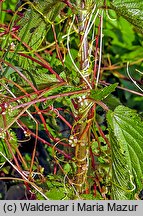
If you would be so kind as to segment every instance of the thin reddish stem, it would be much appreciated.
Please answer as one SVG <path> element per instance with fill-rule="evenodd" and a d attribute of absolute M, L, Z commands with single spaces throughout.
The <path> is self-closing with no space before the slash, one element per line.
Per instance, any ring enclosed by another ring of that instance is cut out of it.
<path fill-rule="evenodd" d="M 32 101 L 26 103 L 20 104 L 12 108 L 11 110 L 13 110 L 24 107 L 26 106 L 35 104 L 41 102 L 46 102 L 44 101 L 55 99 L 59 97 L 71 96 L 72 95 L 79 94 L 91 91 L 88 89 L 84 89 L 86 90 L 82 90 L 70 92 L 60 94 L 54 95 L 49 96 L 45 98 L 35 99 Z"/>
<path fill-rule="evenodd" d="M 41 141 L 42 143 L 48 145 L 48 146 L 53 148 L 61 154 L 65 156 L 65 158 L 66 158 L 70 160 L 72 160 L 72 157 L 64 152 L 64 151 L 61 150 L 56 147 L 53 146 L 55 145 L 53 145 L 42 138 L 38 136 L 37 135 L 37 140 Z M 26 127 L 21 120 L 18 120 L 21 125 L 26 129 L 26 131 L 34 137 L 36 137 L 36 134 Z"/>
<path fill-rule="evenodd" d="M 15 70 L 24 80 L 28 83 L 35 92 L 37 92 L 37 88 L 36 90 L 35 86 L 33 86 L 33 84 L 25 77 L 23 73 L 21 73 L 18 69 L 8 62 L 3 59 L 0 58 L 0 62 L 3 62 L 4 63 Z"/>

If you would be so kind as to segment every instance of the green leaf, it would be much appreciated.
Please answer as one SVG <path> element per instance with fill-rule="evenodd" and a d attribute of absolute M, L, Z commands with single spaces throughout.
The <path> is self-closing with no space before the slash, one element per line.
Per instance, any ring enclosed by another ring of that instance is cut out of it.
<path fill-rule="evenodd" d="M 52 21 L 54 21 L 59 12 L 59 11 L 63 6 L 63 5 L 60 0 L 49 0 L 43 1 L 45 0 L 40 0 L 36 3 L 32 4 L 31 9 L 27 10 L 24 16 L 19 22 L 18 24 L 21 26 L 18 37 L 23 38 L 23 41 L 33 48 L 36 49 L 39 47 L 42 42 L 42 41 L 46 35 L 47 32 L 51 26 Z"/>
<path fill-rule="evenodd" d="M 76 69 L 74 67 L 70 56 L 68 52 L 67 55 L 65 59 L 65 65 L 70 71 Z M 70 51 L 71 54 L 74 61 L 77 57 L 78 55 L 78 50 L 74 49 L 71 48 Z"/>
<path fill-rule="evenodd" d="M 134 195 L 137 191 L 141 190 L 143 186 L 142 182 L 143 176 L 143 132 L 142 134 L 143 128 L 143 123 L 138 115 L 135 111 L 121 105 L 116 108 L 114 112 L 109 111 L 107 115 L 107 119 L 109 127 L 109 131 L 112 153 L 112 199 L 134 199 Z"/>
<path fill-rule="evenodd" d="M 112 84 L 101 89 L 91 90 L 91 92 L 90 97 L 97 101 L 103 100 L 104 99 L 114 91 L 115 91 L 115 89 L 118 85 L 118 83 L 114 83 L 116 84 Z"/>
<path fill-rule="evenodd" d="M 123 0 L 125 1 L 121 0 L 113 0 L 111 4 L 112 8 L 120 15 L 122 16 L 136 27 L 136 29 L 143 33 L 143 2 L 142 0 Z"/>
<path fill-rule="evenodd" d="M 113 95 L 112 94 L 108 95 L 103 101 L 103 103 L 105 103 L 108 107 L 110 110 L 114 110 L 117 106 L 121 105 L 121 104 L 120 100 L 116 97 Z"/>
<path fill-rule="evenodd" d="M 82 200 L 103 200 L 103 198 L 100 193 L 99 194 L 97 190 L 96 195 L 96 196 L 92 194 L 83 194 L 80 196 L 84 199 Z"/>
<path fill-rule="evenodd" d="M 28 50 L 29 54 L 33 55 L 33 50 L 37 50 L 40 46 L 45 38 L 47 33 L 50 29 L 52 24 L 56 19 L 58 17 L 59 11 L 63 8 L 64 4 L 61 0 L 39 0 L 32 3 L 27 2 L 28 5 L 29 3 L 29 7 L 24 14 L 24 15 L 17 24 L 20 28 L 18 32 L 18 37 L 20 38 L 20 42 L 16 47 L 15 51 L 12 57 L 16 59 L 21 67 L 27 70 L 31 70 L 31 68 L 34 69 L 33 61 L 29 59 L 19 55 L 16 56 L 17 50 L 22 52 L 24 51 L 28 52 L 26 47 L 22 45 L 22 42 L 26 43 L 30 47 Z M 32 52 L 31 50 L 30 48 L 32 48 Z"/>
<path fill-rule="evenodd" d="M 0 137 L 0 152 L 2 152 L 9 160 L 12 159 L 13 156 L 12 155 L 9 150 L 8 146 L 4 139 L 6 137 L 2 137 L 1 139 Z M 9 132 L 9 143 L 11 147 L 11 149 L 13 152 L 14 155 L 16 151 L 17 146 L 18 148 L 17 138 L 15 134 L 11 129 Z M 6 160 L 0 153 L 0 164 L 5 162 Z"/>
<path fill-rule="evenodd" d="M 69 173 L 71 170 L 71 165 L 68 163 L 67 162 L 64 166 L 64 169 L 65 173 Z"/>
<path fill-rule="evenodd" d="M 60 188 L 55 187 L 53 188 L 47 192 L 46 191 L 46 196 L 51 200 L 62 200 L 65 196 L 65 188 L 63 187 L 58 187 Z"/>

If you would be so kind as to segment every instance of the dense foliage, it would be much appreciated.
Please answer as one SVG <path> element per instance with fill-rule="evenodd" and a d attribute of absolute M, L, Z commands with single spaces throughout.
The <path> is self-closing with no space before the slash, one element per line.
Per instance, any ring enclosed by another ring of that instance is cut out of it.
<path fill-rule="evenodd" d="M 143 2 L 138 0 L 125 1 L 117 0 L 108 1 L 78 0 L 38 0 L 28 1 L 6 0 L 0 2 L 1 15 L 0 32 L 0 152 L 0 169 L 1 199 L 110 199 L 142 199 L 141 193 L 143 186 L 143 124 L 142 120 L 143 98 L 142 82 L 143 66 L 142 62 L 143 44 L 142 39 L 143 25 Z M 16 186 L 20 192 L 17 196 L 15 193 Z"/>

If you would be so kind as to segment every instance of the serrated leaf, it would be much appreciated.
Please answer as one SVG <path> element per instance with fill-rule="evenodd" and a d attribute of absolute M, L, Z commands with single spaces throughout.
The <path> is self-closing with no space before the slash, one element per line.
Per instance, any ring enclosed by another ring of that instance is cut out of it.
<path fill-rule="evenodd" d="M 2 152 L 9 160 L 13 158 L 12 154 L 11 153 L 9 150 L 8 146 L 4 139 L 5 137 L 1 138 L 0 139 L 0 152 Z M 18 146 L 17 138 L 14 132 L 10 130 L 9 133 L 9 141 L 11 148 L 11 149 L 15 155 L 16 149 Z M 6 160 L 1 154 L 0 157 L 0 164 L 5 162 Z"/>
<path fill-rule="evenodd" d="M 114 91 L 115 91 L 115 89 L 118 85 L 118 83 L 114 83 L 116 84 L 112 84 L 101 89 L 91 90 L 91 92 L 90 97 L 97 101 L 100 101 L 104 99 Z"/>
<path fill-rule="evenodd" d="M 45 38 L 47 33 L 51 27 L 52 22 L 55 20 L 58 15 L 60 10 L 63 8 L 64 4 L 61 0 L 39 0 L 37 1 L 29 4 L 29 7 L 24 14 L 24 15 L 17 24 L 20 28 L 18 32 L 18 36 L 21 40 L 21 42 L 28 44 L 28 46 L 34 50 L 37 50 L 40 46 Z M 31 70 L 31 64 L 33 69 L 34 62 L 29 59 L 19 55 L 17 55 L 16 58 L 18 62 L 21 67 L 27 70 Z M 20 44 L 18 44 L 16 49 L 23 52 L 25 50 L 27 53 L 27 48 L 26 48 Z M 31 52 L 31 49 L 28 49 L 29 53 Z"/>
<path fill-rule="evenodd" d="M 109 111 L 107 115 L 107 119 L 109 127 L 109 131 L 112 153 L 112 199 L 134 199 L 134 195 L 137 191 L 141 190 L 143 186 L 142 182 L 143 176 L 143 132 L 142 134 L 143 128 L 143 123 L 138 115 L 135 111 L 121 105 L 116 108 L 114 112 Z"/>
<path fill-rule="evenodd" d="M 60 9 L 63 7 L 63 2 L 62 4 L 60 0 L 49 0 L 43 1 L 45 0 L 40 0 L 33 4 L 32 3 L 33 7 L 30 3 L 31 8 L 27 10 L 24 16 L 18 23 L 21 27 L 18 35 L 21 39 L 22 37 L 24 42 L 25 42 L 31 47 L 35 49 L 37 49 L 38 48 L 50 27 L 51 26 L 51 22 L 55 19 L 58 14 Z"/>
<path fill-rule="evenodd" d="M 143 1 L 141 0 L 123 0 L 125 1 L 119 0 L 113 0 L 111 4 L 112 8 L 120 15 L 122 16 L 136 27 L 136 29 L 143 33 Z"/>

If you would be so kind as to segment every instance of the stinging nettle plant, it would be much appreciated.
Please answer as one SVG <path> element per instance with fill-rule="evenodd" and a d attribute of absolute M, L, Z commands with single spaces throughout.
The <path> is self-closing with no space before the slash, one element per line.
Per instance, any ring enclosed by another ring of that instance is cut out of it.
<path fill-rule="evenodd" d="M 19 181 L 23 181 L 32 188 L 34 193 L 38 192 L 46 199 L 136 199 L 143 186 L 143 123 L 136 111 L 125 106 L 112 94 L 119 86 L 118 82 L 111 84 L 101 81 L 102 66 L 104 65 L 103 55 L 104 37 L 104 22 L 108 22 L 110 12 L 115 12 L 133 24 L 137 31 L 143 32 L 142 22 L 143 6 L 142 1 L 136 0 L 127 1 L 115 0 L 111 1 L 75 0 L 45 0 L 26 1 L 13 12 L 9 22 L 3 21 L 0 34 L 1 38 L 0 61 L 1 66 L 0 101 L 0 161 L 3 167 L 8 162 L 21 174 Z M 51 157 L 43 163 L 52 164 L 51 170 L 45 178 L 43 170 L 37 161 L 36 149 L 38 149 L 39 141 Z M 31 157 L 27 159 L 19 150 L 22 143 L 30 140 L 34 137 L 34 145 Z M 26 134 L 20 141 L 16 132 L 19 128 Z M 43 181 L 43 187 L 34 176 L 38 172 L 39 179 Z M 5 14 L 2 6 L 6 1 L 1 3 L 1 15 Z M 39 131 L 43 131 L 47 138 L 41 137 Z M 59 192 L 56 198 L 55 193 L 58 187 Z M 127 66 L 127 72 L 130 76 L 129 70 Z"/>

